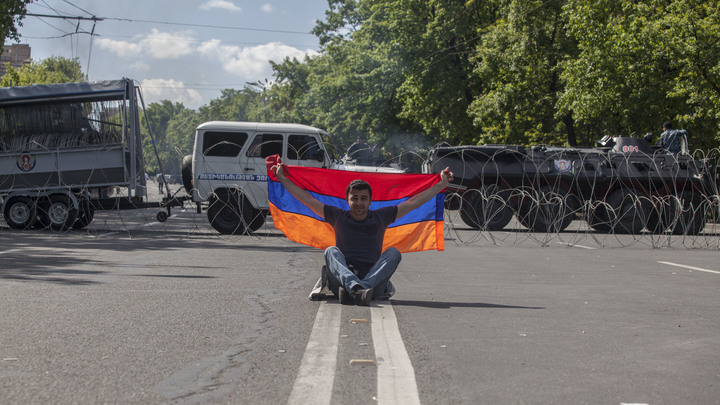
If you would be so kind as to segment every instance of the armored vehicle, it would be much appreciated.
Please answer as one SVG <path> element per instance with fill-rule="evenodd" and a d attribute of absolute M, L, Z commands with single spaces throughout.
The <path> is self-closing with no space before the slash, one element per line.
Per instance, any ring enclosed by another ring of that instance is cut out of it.
<path fill-rule="evenodd" d="M 695 235 L 704 228 L 711 205 L 718 205 L 717 165 L 709 159 L 696 159 L 687 152 L 686 145 L 681 153 L 674 155 L 638 137 L 604 137 L 595 148 L 548 147 L 544 146 L 525 147 L 516 145 L 438 146 L 431 150 L 422 171 L 436 174 L 448 166 L 456 178 L 446 191 L 446 209 L 459 209 L 462 220 L 470 227 L 485 230 L 500 230 L 506 227 L 514 214 L 523 226 L 534 232 L 558 232 L 566 229 L 574 218 L 581 215 L 595 231 L 634 234 L 646 230 L 650 232 Z"/>

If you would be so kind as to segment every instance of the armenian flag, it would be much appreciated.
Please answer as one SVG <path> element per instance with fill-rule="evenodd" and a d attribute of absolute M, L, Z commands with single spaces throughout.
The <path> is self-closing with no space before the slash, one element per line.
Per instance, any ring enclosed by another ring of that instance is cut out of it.
<path fill-rule="evenodd" d="M 373 173 L 284 165 L 283 170 L 285 176 L 325 205 L 333 205 L 346 210 L 349 209 L 346 199 L 346 187 L 352 180 L 359 179 L 367 181 L 372 187 L 371 210 L 387 206 L 397 205 L 440 181 L 440 174 Z M 283 232 L 290 240 L 322 249 L 335 245 L 335 235 L 332 227 L 293 196 L 281 184 L 270 169 L 274 165 L 280 163 L 280 156 L 274 155 L 266 159 L 268 174 L 268 190 L 270 211 L 275 227 Z M 385 234 L 383 250 L 394 246 L 402 252 L 408 252 L 428 250 L 444 250 L 444 193 L 441 192 L 421 206 L 398 219 L 388 227 Z"/>

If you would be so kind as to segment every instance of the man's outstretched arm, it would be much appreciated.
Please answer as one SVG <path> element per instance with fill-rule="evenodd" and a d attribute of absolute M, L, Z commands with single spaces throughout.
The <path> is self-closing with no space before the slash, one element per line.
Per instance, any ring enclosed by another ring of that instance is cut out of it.
<path fill-rule="evenodd" d="M 397 206 L 398 210 L 396 220 L 413 210 L 419 207 L 423 204 L 431 199 L 448 186 L 449 182 L 453 180 L 453 173 L 449 171 L 449 167 L 440 172 L 441 177 L 441 181 L 413 196 L 407 200 L 401 203 Z"/>
<path fill-rule="evenodd" d="M 282 165 L 280 164 L 272 167 L 271 169 L 275 174 L 279 182 L 298 200 L 322 218 L 324 219 L 324 204 L 310 195 L 307 191 L 299 187 L 284 175 Z"/>

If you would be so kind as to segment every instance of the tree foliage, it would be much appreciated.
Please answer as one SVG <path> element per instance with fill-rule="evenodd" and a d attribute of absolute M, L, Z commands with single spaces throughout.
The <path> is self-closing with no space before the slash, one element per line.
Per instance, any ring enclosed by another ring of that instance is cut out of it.
<path fill-rule="evenodd" d="M 27 5 L 33 1 L 31 0 L 0 0 L 0 36 L 3 42 L 8 38 L 10 38 L 19 41 L 19 35 L 17 31 L 17 27 L 22 25 L 22 21 L 26 14 Z"/>
<path fill-rule="evenodd" d="M 77 82 L 85 81 L 86 77 L 82 70 L 80 62 L 78 58 L 70 59 L 59 56 L 55 56 L 39 61 L 32 61 L 28 64 L 20 67 L 16 69 L 8 65 L 6 74 L 0 79 L 0 85 L 4 87 L 13 85 L 18 86 L 37 84 L 47 84 Z"/>
<path fill-rule="evenodd" d="M 641 2 L 602 0 L 573 0 L 567 2 L 565 8 L 568 30 L 577 41 L 580 51 L 577 57 L 564 62 L 562 76 L 567 84 L 567 91 L 560 100 L 559 110 L 572 111 L 577 121 L 598 131 L 628 134 L 659 131 L 660 123 L 667 120 L 675 121 L 675 127 L 684 127 L 689 130 L 691 143 L 696 147 L 706 148 L 716 146 L 720 111 L 718 101 L 720 78 L 720 9 L 715 1 L 676 0 L 672 1 L 654 0 Z"/>
<path fill-rule="evenodd" d="M 212 120 L 295 122 L 317 126 L 334 134 L 344 150 L 362 133 L 391 156 L 422 149 L 442 141 L 454 144 L 500 143 L 587 146 L 604 135 L 643 135 L 647 132 L 659 132 L 661 123 L 670 120 L 689 131 L 691 146 L 699 148 L 717 147 L 720 130 L 720 8 L 717 1 L 681 0 L 329 0 L 324 21 L 318 21 L 313 31 L 321 43 L 319 55 L 271 62 L 275 78 L 240 89 L 225 89 L 218 97 L 196 111 L 166 100 L 147 107 L 156 143 L 146 141 L 145 152 L 149 163 L 156 147 L 167 173 L 177 173 L 182 156 L 191 153 L 194 130 L 200 123 Z M 56 81 L 35 65 L 22 76 L 14 70 L 13 83 Z M 157 164 L 150 163 L 150 171 L 160 170 Z M 55 63 L 53 71 L 63 70 Z"/>

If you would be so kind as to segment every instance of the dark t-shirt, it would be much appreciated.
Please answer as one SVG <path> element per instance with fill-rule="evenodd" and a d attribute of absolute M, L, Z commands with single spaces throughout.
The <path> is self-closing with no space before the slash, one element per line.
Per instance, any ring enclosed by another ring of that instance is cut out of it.
<path fill-rule="evenodd" d="M 336 245 L 345 256 L 347 264 L 353 265 L 361 278 L 368 272 L 381 256 L 384 236 L 386 228 L 396 220 L 397 214 L 397 206 L 384 207 L 376 210 L 370 210 L 367 217 L 363 221 L 358 221 L 352 218 L 350 211 L 341 209 L 335 206 L 325 205 L 324 210 L 325 221 L 333 227 L 335 232 Z"/>

